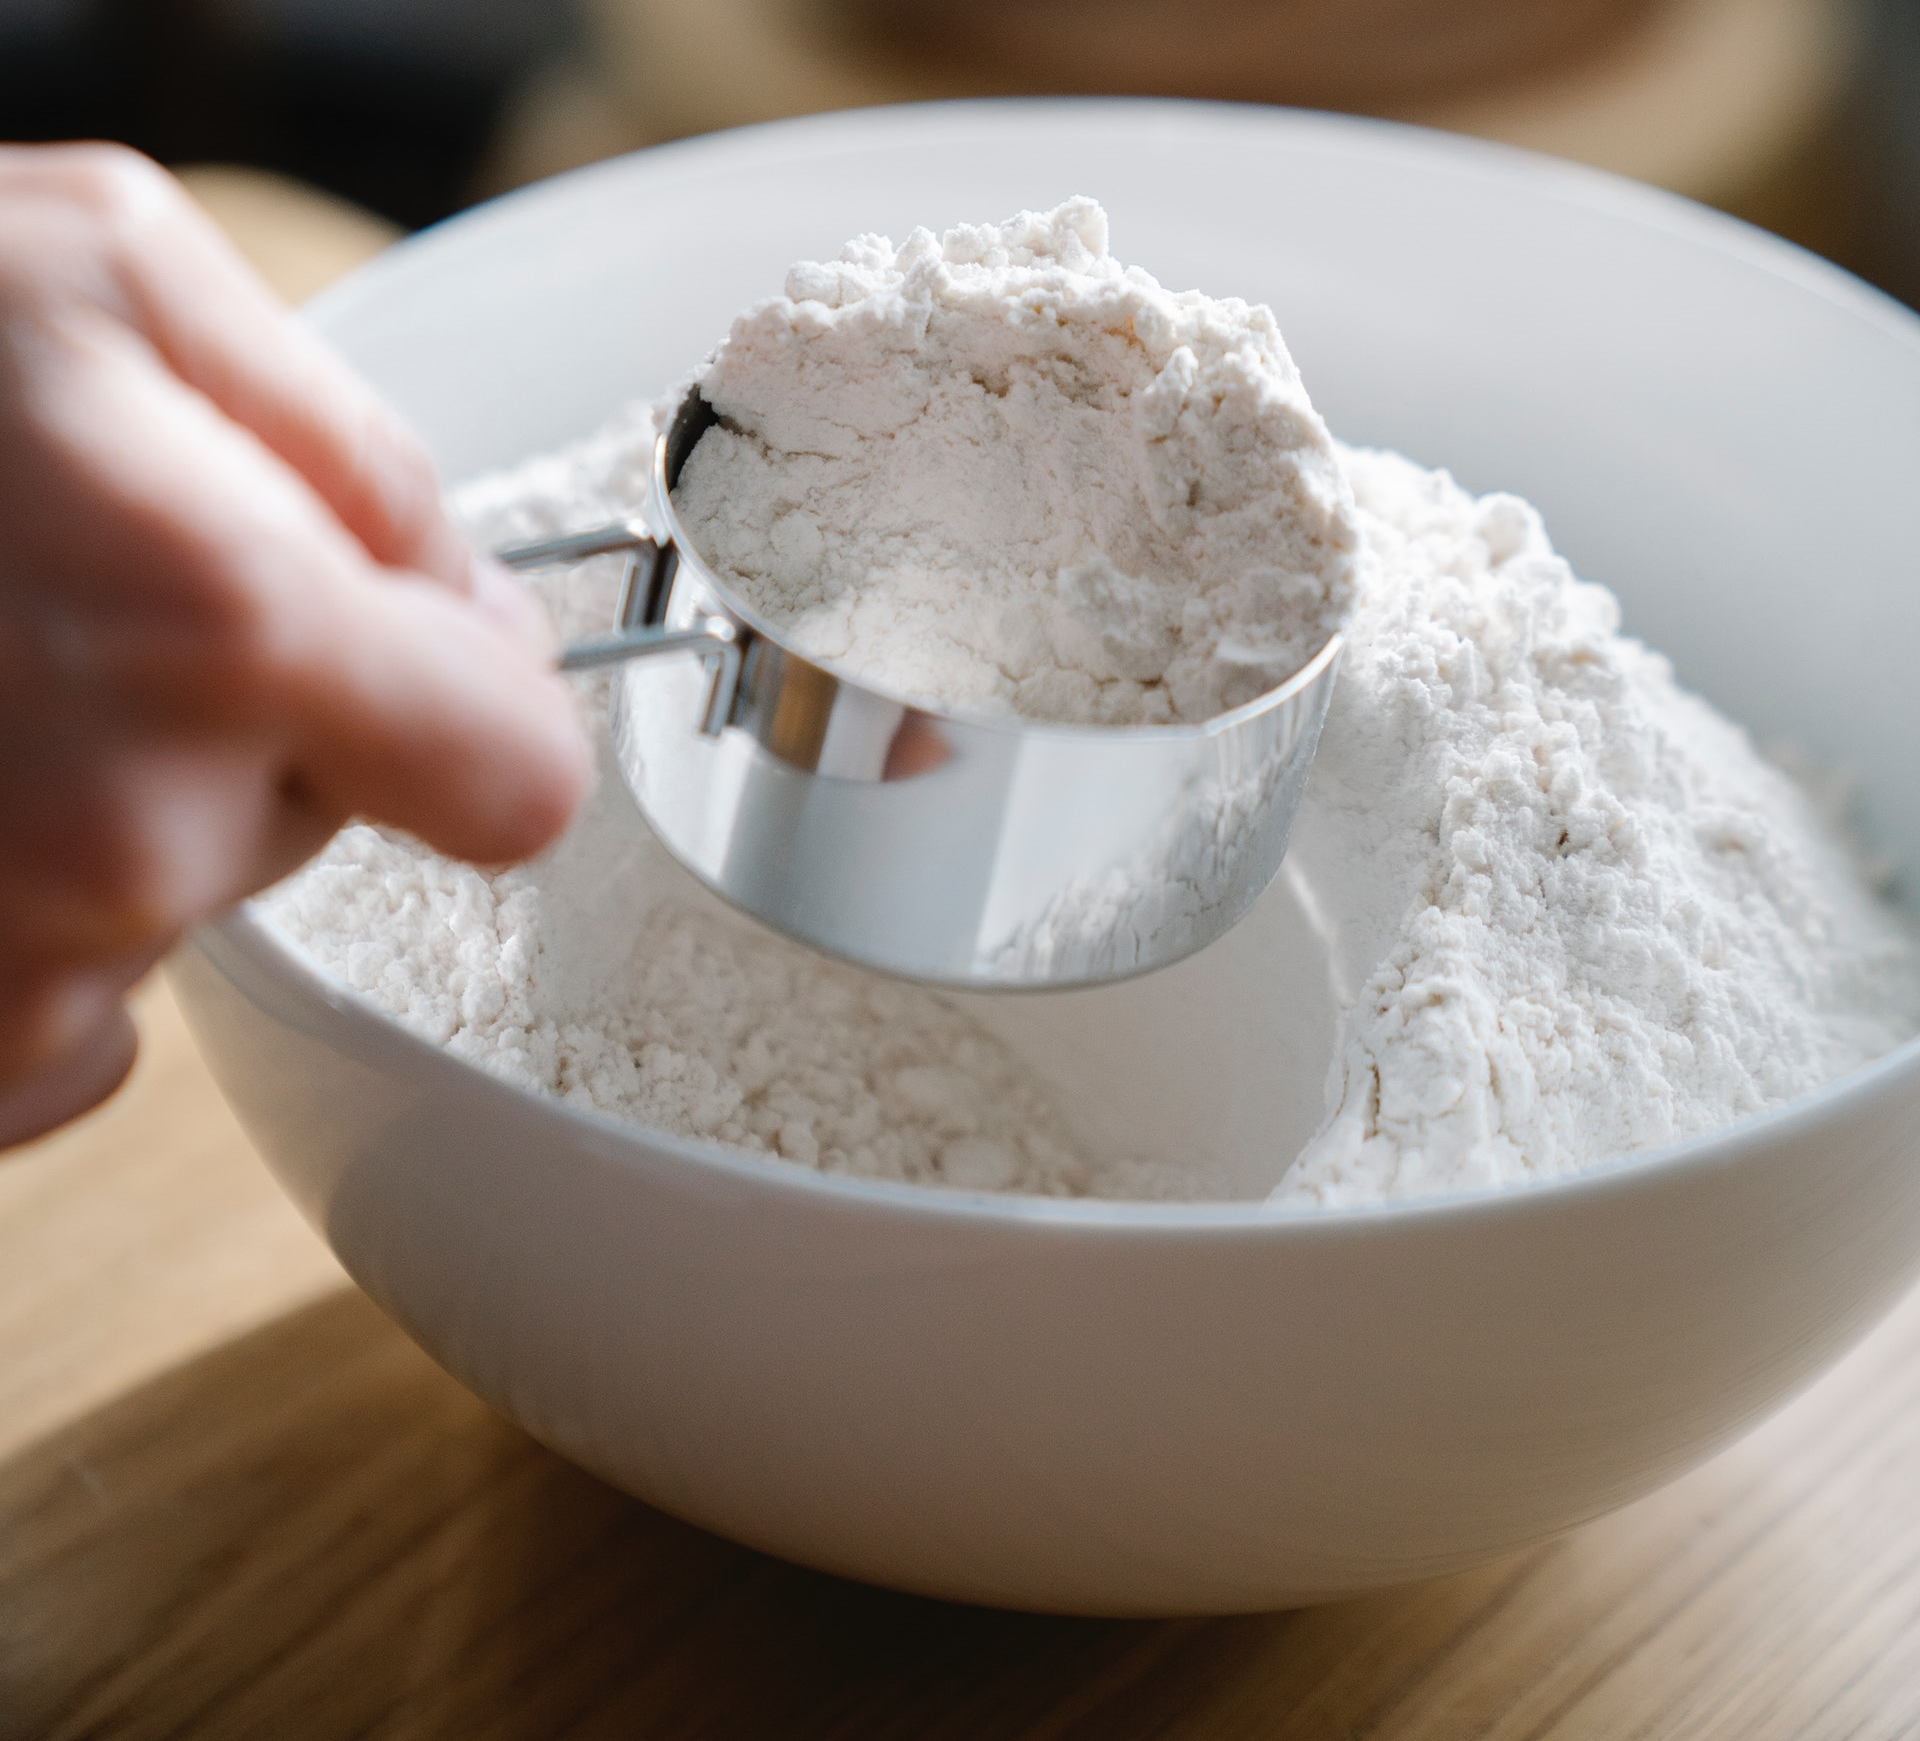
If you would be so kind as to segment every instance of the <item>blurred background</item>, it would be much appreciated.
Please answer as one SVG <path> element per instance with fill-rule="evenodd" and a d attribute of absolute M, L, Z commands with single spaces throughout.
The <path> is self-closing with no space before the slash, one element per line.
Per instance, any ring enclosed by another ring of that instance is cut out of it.
<path fill-rule="evenodd" d="M 1527 145 L 1639 177 L 1735 212 L 1830 256 L 1911 302 L 1920 302 L 1920 0 L 0 0 L 0 138 L 110 137 L 131 142 L 178 169 L 286 294 L 296 298 L 399 232 L 438 220 L 474 200 L 600 157 L 705 130 L 828 108 L 973 93 L 1161 93 L 1295 104 L 1398 117 Z"/>

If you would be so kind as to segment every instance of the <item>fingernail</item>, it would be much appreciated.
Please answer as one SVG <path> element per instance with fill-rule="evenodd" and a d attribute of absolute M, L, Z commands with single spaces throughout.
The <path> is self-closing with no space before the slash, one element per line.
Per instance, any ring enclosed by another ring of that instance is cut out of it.
<path fill-rule="evenodd" d="M 490 558 L 477 554 L 473 560 L 472 599 L 477 608 L 504 628 L 514 639 L 544 660 L 551 660 L 558 647 L 557 635 L 546 610 L 530 586 Z"/>

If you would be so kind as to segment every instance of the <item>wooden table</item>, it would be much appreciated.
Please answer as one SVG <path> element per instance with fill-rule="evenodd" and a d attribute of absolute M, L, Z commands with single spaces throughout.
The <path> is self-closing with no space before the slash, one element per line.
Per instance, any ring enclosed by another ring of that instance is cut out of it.
<path fill-rule="evenodd" d="M 0 1166 L 0 1741 L 544 1741 L 674 1737 L 1120 1740 L 1258 1736 L 1264 1741 L 1596 1741 L 1611 1737 L 1826 1741 L 1920 1737 L 1920 1295 L 1814 1390 L 1733 1450 L 1659 1495 L 1556 1544 L 1429 1586 L 1294 1614 L 1163 1624 L 1072 1621 L 989 1613 L 892 1595 L 791 1568 L 701 1534 L 612 1491 L 536 1446 L 441 1373 L 353 1289 L 267 1178 L 209 1080 L 162 985 L 141 995 L 142 1063 L 109 1108 Z"/>

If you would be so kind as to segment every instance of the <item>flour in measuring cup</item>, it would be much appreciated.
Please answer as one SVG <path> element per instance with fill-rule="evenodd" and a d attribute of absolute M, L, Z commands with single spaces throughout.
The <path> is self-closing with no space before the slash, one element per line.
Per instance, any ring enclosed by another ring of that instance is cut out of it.
<path fill-rule="evenodd" d="M 1164 288 L 1110 254 L 1106 213 L 1085 198 L 997 224 L 853 240 L 834 261 L 793 266 L 783 294 L 743 314 L 696 379 L 723 421 L 696 444 L 675 487 L 675 505 L 698 550 L 797 647 L 897 694 L 942 705 L 1056 721 L 1121 725 L 1203 720 L 1256 697 L 1301 668 L 1344 622 L 1354 595 L 1357 539 L 1350 497 L 1329 439 L 1267 307 Z"/>

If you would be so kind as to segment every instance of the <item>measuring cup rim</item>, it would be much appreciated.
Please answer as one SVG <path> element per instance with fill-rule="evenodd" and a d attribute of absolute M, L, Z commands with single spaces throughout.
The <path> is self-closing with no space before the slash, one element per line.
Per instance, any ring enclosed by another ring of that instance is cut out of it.
<path fill-rule="evenodd" d="M 822 658 L 796 649 L 787 635 L 739 598 L 734 588 L 721 579 L 685 528 L 674 505 L 668 471 L 671 433 L 698 400 L 717 424 L 721 418 L 697 382 L 687 390 L 666 427 L 656 427 L 651 481 L 660 533 L 738 623 L 779 648 L 786 658 L 824 673 L 838 684 L 938 722 L 1002 734 L 1109 742 L 1128 738 L 1162 742 L 1192 741 L 1224 735 L 1312 689 L 1336 664 L 1345 645 L 1346 629 L 1336 630 L 1304 664 L 1278 684 L 1234 708 L 1200 721 L 1106 725 L 1038 719 L 939 705 L 895 691 Z"/>

